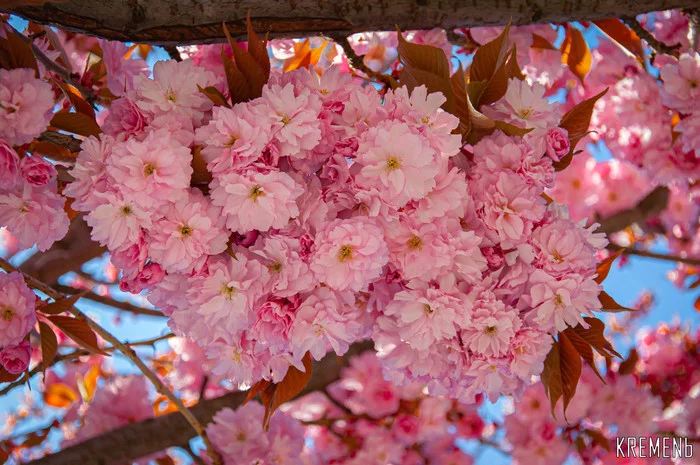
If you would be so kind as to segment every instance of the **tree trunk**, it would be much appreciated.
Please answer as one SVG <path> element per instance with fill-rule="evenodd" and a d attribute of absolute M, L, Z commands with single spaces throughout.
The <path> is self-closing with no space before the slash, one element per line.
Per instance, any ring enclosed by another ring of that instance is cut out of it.
<path fill-rule="evenodd" d="M 323 34 L 351 34 L 356 32 L 376 30 L 394 30 L 396 24 L 403 30 L 468 27 L 506 24 L 510 20 L 517 25 L 550 22 L 563 22 L 635 15 L 658 10 L 697 7 L 697 0 L 229 0 L 74 0 L 46 4 L 42 6 L 22 5 L 25 0 L 10 0 L 9 5 L 0 9 L 40 23 L 50 24 L 77 32 L 115 40 L 164 45 L 210 43 L 224 40 L 221 24 L 225 21 L 235 37 L 245 37 L 245 14 L 250 11 L 254 29 L 262 33 L 269 32 L 271 37 L 295 37 Z"/>

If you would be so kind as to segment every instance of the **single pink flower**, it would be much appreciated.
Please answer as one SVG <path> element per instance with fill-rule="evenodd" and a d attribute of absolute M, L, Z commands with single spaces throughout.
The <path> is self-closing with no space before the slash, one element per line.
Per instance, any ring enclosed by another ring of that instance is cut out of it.
<path fill-rule="evenodd" d="M 8 345 L 0 349 L 0 364 L 8 373 L 17 375 L 27 370 L 31 354 L 31 346 L 28 340 L 24 340 L 16 345 Z"/>

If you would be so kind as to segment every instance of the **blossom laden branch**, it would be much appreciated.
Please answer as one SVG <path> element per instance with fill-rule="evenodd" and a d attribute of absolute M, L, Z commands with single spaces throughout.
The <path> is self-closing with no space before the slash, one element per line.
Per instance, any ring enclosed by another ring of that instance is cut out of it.
<path fill-rule="evenodd" d="M 613 251 L 622 250 L 622 253 L 626 255 L 631 255 L 661 260 L 687 264 L 693 266 L 700 266 L 700 258 L 685 257 L 677 255 L 655 253 L 650 251 L 623 247 L 614 244 L 610 244 L 607 248 Z"/>
<path fill-rule="evenodd" d="M 136 365 L 155 387 L 159 393 L 167 397 L 202 439 L 214 464 L 221 465 L 221 458 L 214 449 L 202 425 L 183 403 L 137 355 L 132 348 L 122 342 L 101 326 L 88 317 L 74 306 L 67 310 L 76 318 L 84 322 L 103 339 L 113 345 L 114 348 L 126 356 L 130 361 Z M 33 277 L 23 273 L 25 280 L 29 286 L 42 292 L 53 299 L 57 300 L 67 297 Z M 5 260 L 0 259 L 0 267 L 9 273 L 19 270 Z"/>
<path fill-rule="evenodd" d="M 623 16 L 622 19 L 632 30 L 650 46 L 655 53 L 659 53 L 666 54 L 678 57 L 679 54 L 678 49 L 682 45 L 678 43 L 670 46 L 658 40 L 646 29 L 642 25 L 635 17 Z"/>
<path fill-rule="evenodd" d="M 362 57 L 355 52 L 345 35 L 329 34 L 328 37 L 338 44 L 343 50 L 352 68 L 363 73 L 369 77 L 378 81 L 391 88 L 395 88 L 398 87 L 398 83 L 392 76 L 371 70 L 364 62 Z"/>
<path fill-rule="evenodd" d="M 621 231 L 635 223 L 640 223 L 661 213 L 666 207 L 668 203 L 670 194 L 668 188 L 664 186 L 659 186 L 647 195 L 634 207 L 630 209 L 622 211 L 610 217 L 598 221 L 600 225 L 597 231 L 605 233 L 609 235 L 615 232 Z"/>
<path fill-rule="evenodd" d="M 83 298 L 121 310 L 129 312 L 135 315 L 142 315 L 160 318 L 167 318 L 164 314 L 158 310 L 141 307 L 128 302 L 117 300 L 113 298 L 95 293 L 94 291 L 89 291 L 83 295 Z M 56 285 L 55 289 L 65 294 L 74 294 L 82 291 L 81 290 L 70 286 L 62 285 Z"/>

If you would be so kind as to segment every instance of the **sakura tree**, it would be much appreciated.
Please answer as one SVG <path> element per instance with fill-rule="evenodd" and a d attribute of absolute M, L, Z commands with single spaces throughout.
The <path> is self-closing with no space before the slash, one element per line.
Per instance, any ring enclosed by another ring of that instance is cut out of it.
<path fill-rule="evenodd" d="M 690 322 L 666 321 L 647 328 L 639 323 L 653 306 L 653 288 L 628 307 L 617 302 L 606 278 L 640 257 L 677 263 L 668 279 L 691 295 L 700 283 L 700 208 L 695 180 L 700 179 L 700 93 L 699 14 L 692 1 L 640 2 L 510 2 L 504 7 L 455 5 L 452 13 L 434 1 L 360 5 L 341 1 L 239 2 L 234 12 L 226 2 L 197 2 L 195 8 L 176 2 L 43 2 L 11 0 L 0 17 L 0 269 L 0 399 L 5 421 L 0 456 L 8 464 L 348 464 L 468 465 L 502 459 L 504 464 L 639 463 L 617 453 L 614 445 L 627 438 L 700 440 L 700 357 L 697 328 Z M 657 458 L 659 464 L 691 463 L 684 457 Z"/>

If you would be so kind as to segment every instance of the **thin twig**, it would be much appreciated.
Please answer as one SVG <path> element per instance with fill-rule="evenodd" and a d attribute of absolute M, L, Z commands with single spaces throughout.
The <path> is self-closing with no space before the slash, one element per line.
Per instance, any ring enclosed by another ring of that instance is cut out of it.
<path fill-rule="evenodd" d="M 657 259 L 667 261 L 677 262 L 695 266 L 700 266 L 700 259 L 675 255 L 654 253 L 649 251 L 623 247 L 613 244 L 609 244 L 606 249 L 613 251 L 622 250 L 624 254 Z"/>
<path fill-rule="evenodd" d="M 143 315 L 161 318 L 167 318 L 167 316 L 158 310 L 141 307 L 124 301 L 116 300 L 116 299 L 98 294 L 92 291 L 88 291 L 83 297 L 83 298 L 105 305 L 109 306 L 138 315 Z M 74 287 L 62 285 L 56 285 L 55 289 L 65 294 L 75 294 L 80 292 L 83 290 Z"/>
<path fill-rule="evenodd" d="M 504 449 L 497 443 L 491 440 L 486 438 L 481 437 L 477 439 L 481 444 L 489 446 L 500 452 L 505 455 L 510 456 L 510 453 Z"/>
<path fill-rule="evenodd" d="M 49 70 L 60 76 L 64 81 L 77 89 L 88 103 L 93 104 L 98 100 L 97 94 L 93 90 L 86 87 L 79 83 L 75 78 L 74 74 L 69 70 L 59 65 L 46 55 L 35 45 L 31 39 L 25 36 L 16 29 L 14 29 L 18 36 L 31 45 L 32 50 L 36 58 L 40 62 Z"/>
<path fill-rule="evenodd" d="M 30 370 L 26 379 L 24 377 L 9 384 L 0 391 L 0 396 L 3 396 L 15 388 L 25 384 L 27 380 L 32 378 L 37 374 L 43 371 L 43 367 L 42 363 L 38 363 L 32 370 Z M 58 354 L 49 364 L 47 368 L 64 361 L 71 361 L 79 358 L 83 356 L 88 356 L 92 353 L 82 349 L 78 349 L 74 351 L 66 354 Z M 154 346 L 155 343 L 174 337 L 175 336 L 171 333 L 151 339 L 130 343 L 125 343 L 126 346 L 131 347 Z M 110 352 L 116 350 L 116 347 L 106 347 L 102 349 L 106 352 Z"/>
<path fill-rule="evenodd" d="M 362 72 L 368 76 L 389 86 L 392 88 L 398 87 L 398 83 L 392 76 L 374 71 L 365 65 L 362 57 L 357 55 L 345 35 L 338 35 L 334 34 L 328 36 L 342 48 L 350 64 L 354 69 Z"/>
<path fill-rule="evenodd" d="M 622 19 L 640 38 L 646 41 L 649 46 L 653 49 L 655 53 L 662 53 L 678 57 L 678 48 L 682 45 L 678 43 L 670 46 L 658 40 L 646 29 L 642 25 L 635 17 L 623 16 Z"/>
<path fill-rule="evenodd" d="M 609 235 L 616 232 L 621 231 L 635 223 L 640 223 L 661 213 L 667 207 L 670 193 L 669 189 L 664 186 L 658 186 L 637 203 L 638 204 L 629 209 L 621 211 L 607 218 L 602 219 L 598 221 L 599 225 L 597 232 L 603 232 Z"/>
<path fill-rule="evenodd" d="M 89 318 L 81 311 L 74 306 L 68 310 L 74 317 L 86 323 L 94 331 L 127 357 L 151 382 L 160 394 L 168 398 L 202 439 L 205 445 L 214 465 L 222 465 L 222 459 L 215 450 L 203 426 L 184 404 L 136 354 L 133 349 L 123 343 L 104 328 Z M 41 291 L 56 300 L 66 297 L 64 295 L 29 275 L 23 273 L 25 281 L 29 286 Z M 9 273 L 20 270 L 4 260 L 0 258 L 0 267 Z"/>

